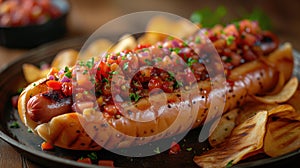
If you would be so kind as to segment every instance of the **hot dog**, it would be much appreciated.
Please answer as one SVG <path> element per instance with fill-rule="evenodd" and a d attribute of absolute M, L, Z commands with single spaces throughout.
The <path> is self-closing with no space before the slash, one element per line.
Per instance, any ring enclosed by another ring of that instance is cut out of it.
<path fill-rule="evenodd" d="M 42 79 L 30 85 L 21 93 L 18 104 L 18 111 L 23 122 L 45 140 L 55 145 L 63 148 L 81 150 L 97 150 L 102 147 L 93 140 L 97 139 L 103 143 L 106 148 L 120 148 L 133 146 L 168 137 L 181 133 L 191 128 L 197 127 L 203 124 L 208 115 L 208 110 L 212 102 L 220 96 L 212 91 L 211 81 L 205 68 L 201 61 L 206 60 L 189 49 L 189 45 L 197 46 L 198 37 L 196 33 L 188 43 L 176 39 L 160 42 L 154 45 L 139 45 L 136 50 L 110 54 L 97 62 L 92 61 L 85 65 L 96 67 L 96 75 L 94 83 L 89 80 L 77 80 L 76 87 L 71 87 L 71 81 L 63 82 L 66 75 L 76 71 L 76 67 L 65 69 L 64 73 L 55 71 L 49 73 L 48 78 Z M 278 38 L 271 33 L 260 30 L 256 22 L 246 21 L 240 22 L 239 28 L 232 24 L 224 28 L 216 27 L 207 31 L 207 35 L 213 43 L 224 64 L 226 82 L 219 92 L 223 93 L 224 104 L 223 113 L 243 104 L 249 95 L 263 94 L 275 87 L 279 77 L 279 73 L 283 73 L 286 81 L 291 77 L 293 66 L 293 58 L 291 44 L 286 44 L 278 49 Z M 175 80 L 172 74 L 155 67 L 146 68 L 133 75 L 130 86 L 124 84 L 124 74 L 115 74 L 117 67 L 122 67 L 120 73 L 127 71 L 132 71 L 139 66 L 157 62 L 170 63 L 173 55 L 179 56 L 187 63 L 189 68 L 185 69 L 180 69 L 177 78 L 182 81 Z M 138 142 L 126 137 L 119 136 L 118 131 L 132 137 L 152 137 L 142 142 Z M 187 83 L 192 83 L 189 88 L 185 88 L 184 92 L 189 96 L 183 101 L 179 86 Z M 99 108 L 100 113 L 96 113 L 97 120 L 89 121 L 88 117 L 95 112 L 95 105 Z M 120 87 L 111 89 L 112 74 L 114 74 Z M 96 91 L 96 98 L 84 91 L 94 87 Z M 189 117 L 194 119 L 191 124 L 187 123 Z M 130 97 L 126 99 L 126 88 Z M 120 108 L 128 113 L 120 112 Z M 72 99 L 73 93 L 77 99 Z M 216 70 L 223 70 L 216 66 Z M 188 114 L 183 116 L 182 111 Z M 149 97 L 149 93 L 154 95 Z M 162 90 L 165 94 L 160 93 Z M 195 95 L 195 87 L 197 90 Z"/>

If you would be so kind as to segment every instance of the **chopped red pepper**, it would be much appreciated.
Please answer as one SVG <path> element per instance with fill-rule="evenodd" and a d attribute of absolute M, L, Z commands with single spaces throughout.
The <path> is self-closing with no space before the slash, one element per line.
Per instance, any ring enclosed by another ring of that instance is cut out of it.
<path fill-rule="evenodd" d="M 54 149 L 54 147 L 51 143 L 47 142 L 43 142 L 41 145 L 41 149 L 44 150 L 50 150 Z"/>
<path fill-rule="evenodd" d="M 178 143 L 174 142 L 172 142 L 170 150 L 169 149 L 169 154 L 176 154 L 181 151 L 180 145 Z"/>
<path fill-rule="evenodd" d="M 62 84 L 61 82 L 53 80 L 50 80 L 46 82 L 47 86 L 53 89 L 54 90 L 61 90 Z"/>
<path fill-rule="evenodd" d="M 110 167 L 114 167 L 114 161 L 110 160 L 99 160 L 98 163 L 99 166 L 105 166 Z"/>
<path fill-rule="evenodd" d="M 82 163 L 92 164 L 92 162 L 90 158 L 86 157 L 87 158 L 80 158 L 76 161 Z"/>

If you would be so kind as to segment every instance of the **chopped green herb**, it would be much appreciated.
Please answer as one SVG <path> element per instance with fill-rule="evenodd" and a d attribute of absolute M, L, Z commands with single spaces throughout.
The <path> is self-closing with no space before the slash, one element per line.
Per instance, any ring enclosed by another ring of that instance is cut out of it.
<path fill-rule="evenodd" d="M 229 168 L 233 166 L 233 160 L 232 160 L 230 161 L 229 161 L 225 167 L 225 168 Z"/>
<path fill-rule="evenodd" d="M 174 38 L 175 37 L 169 36 L 168 35 L 168 40 L 173 40 Z"/>
<path fill-rule="evenodd" d="M 21 93 L 24 89 L 25 88 L 20 88 L 17 90 L 17 94 L 21 94 Z"/>
<path fill-rule="evenodd" d="M 190 147 L 186 148 L 186 151 L 192 151 L 192 149 L 193 148 Z"/>
<path fill-rule="evenodd" d="M 188 47 L 188 42 L 187 41 L 183 41 L 183 47 Z"/>
<path fill-rule="evenodd" d="M 226 40 L 226 44 L 229 45 L 230 45 L 234 42 L 235 38 L 234 36 L 228 36 Z"/>
<path fill-rule="evenodd" d="M 183 86 L 183 82 L 181 81 L 175 81 L 174 87 L 177 88 L 182 87 Z"/>
<path fill-rule="evenodd" d="M 29 127 L 27 130 L 28 133 L 32 133 L 33 132 Z"/>
<path fill-rule="evenodd" d="M 36 86 L 36 83 L 33 83 L 33 86 Z"/>
<path fill-rule="evenodd" d="M 86 66 L 91 69 L 94 65 L 94 57 L 91 58 L 91 59 L 86 62 Z"/>
<path fill-rule="evenodd" d="M 179 54 L 180 50 L 180 48 L 169 48 L 169 51 L 172 52 L 174 51 L 176 54 Z"/>
<path fill-rule="evenodd" d="M 91 153 L 87 155 L 91 160 L 97 160 L 98 158 L 97 154 L 94 152 Z"/>
<path fill-rule="evenodd" d="M 164 47 L 161 45 L 159 45 L 158 48 L 160 48 L 160 49 Z"/>
<path fill-rule="evenodd" d="M 88 70 L 84 70 L 83 72 L 83 76 L 84 75 L 88 73 Z"/>
<path fill-rule="evenodd" d="M 131 100 L 134 100 L 136 102 L 142 97 L 135 93 L 130 93 L 129 98 L 130 96 Z"/>
<path fill-rule="evenodd" d="M 160 57 L 158 57 L 153 60 L 156 62 L 161 62 L 162 60 L 162 58 Z"/>
<path fill-rule="evenodd" d="M 194 59 L 190 57 L 189 59 L 188 57 L 187 64 L 190 68 L 192 65 L 193 64 L 197 62 L 198 61 Z"/>
<path fill-rule="evenodd" d="M 145 63 L 150 66 L 152 65 L 152 64 L 151 60 L 147 59 L 145 59 Z"/>
<path fill-rule="evenodd" d="M 66 66 L 64 70 L 65 75 L 64 73 L 64 75 L 69 78 L 73 77 L 72 76 L 72 73 L 68 67 Z"/>
<path fill-rule="evenodd" d="M 227 63 L 229 63 L 233 60 L 232 59 L 231 57 L 227 57 L 224 61 Z"/>
<path fill-rule="evenodd" d="M 108 83 L 110 81 L 106 78 L 103 78 L 102 80 L 103 84 L 104 82 Z"/>
<path fill-rule="evenodd" d="M 196 36 L 195 41 L 195 43 L 199 44 L 200 42 L 201 44 L 201 40 L 199 36 Z"/>
<path fill-rule="evenodd" d="M 20 128 L 20 127 L 17 121 L 13 121 L 10 125 L 10 128 Z"/>
<path fill-rule="evenodd" d="M 153 151 L 158 154 L 161 153 L 160 150 L 159 146 L 158 148 L 157 146 Z"/>
<path fill-rule="evenodd" d="M 128 68 L 128 63 L 130 62 L 125 62 L 123 66 L 123 70 L 125 70 L 125 72 Z"/>

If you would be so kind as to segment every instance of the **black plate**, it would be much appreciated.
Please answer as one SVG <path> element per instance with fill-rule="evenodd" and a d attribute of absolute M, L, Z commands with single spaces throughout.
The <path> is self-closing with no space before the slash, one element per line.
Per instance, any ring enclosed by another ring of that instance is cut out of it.
<path fill-rule="evenodd" d="M 11 97 L 16 95 L 18 89 L 27 86 L 20 67 L 25 63 L 31 63 L 37 65 L 42 62 L 50 62 L 59 51 L 70 48 L 76 49 L 80 49 L 86 39 L 85 37 L 67 40 L 66 40 L 42 46 L 26 54 L 18 60 L 4 68 L 0 73 L 0 128 L 0 137 L 21 153 L 30 159 L 43 165 L 49 167 L 97 167 L 99 166 L 80 163 L 74 161 L 82 156 L 86 156 L 92 152 L 84 151 L 72 151 L 59 148 L 56 148 L 52 151 L 42 151 L 40 145 L 43 140 L 32 133 L 28 132 L 26 127 L 21 123 L 16 109 L 13 108 L 11 104 Z M 103 150 L 96 152 L 99 158 L 113 160 L 116 167 L 198 167 L 193 161 L 193 156 L 201 153 L 208 147 L 208 143 L 198 143 L 198 137 L 200 129 L 194 129 L 182 140 L 179 142 L 183 149 L 178 155 L 169 155 L 168 151 L 153 156 L 140 158 L 134 158 L 117 155 L 105 150 Z M 300 150 L 298 150 L 283 156 L 274 158 L 269 158 L 263 155 L 259 155 L 248 159 L 233 167 L 300 167 L 299 158 L 300 160 Z M 296 60 L 295 67 L 299 67 L 300 53 L 294 52 Z M 10 128 L 10 124 L 14 121 L 19 122 L 20 128 Z M 190 151 L 184 150 L 188 147 L 193 149 Z M 295 70 L 295 74 L 298 76 L 298 71 Z"/>

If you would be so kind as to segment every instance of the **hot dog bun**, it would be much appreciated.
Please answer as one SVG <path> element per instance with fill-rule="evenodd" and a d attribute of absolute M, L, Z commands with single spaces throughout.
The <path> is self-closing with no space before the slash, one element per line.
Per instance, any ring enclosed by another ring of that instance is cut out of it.
<path fill-rule="evenodd" d="M 27 103 L 30 97 L 48 89 L 45 83 L 48 79 L 42 79 L 30 85 L 24 90 L 20 96 L 18 104 L 19 115 L 24 123 L 46 141 L 50 142 L 57 146 L 68 149 L 81 150 L 97 150 L 102 148 L 92 139 L 100 139 L 107 148 L 117 148 L 128 147 L 139 144 L 135 141 L 118 136 L 117 130 L 127 135 L 135 137 L 148 137 L 152 136 L 152 140 L 157 140 L 163 138 L 172 136 L 192 128 L 198 127 L 203 123 L 207 116 L 207 110 L 212 100 L 217 97 L 209 95 L 209 91 L 205 94 L 201 93 L 195 97 L 191 96 L 188 102 L 182 102 L 176 97 L 176 93 L 172 93 L 166 94 L 168 100 L 173 103 L 162 106 L 163 112 L 154 120 L 143 122 L 139 122 L 123 117 L 106 119 L 101 113 L 97 114 L 99 118 L 96 122 L 90 122 L 85 118 L 83 114 L 72 112 L 53 117 L 49 122 L 40 124 L 34 121 L 28 116 Z M 246 98 L 250 95 L 262 94 L 273 89 L 279 78 L 279 73 L 283 73 L 286 81 L 291 77 L 293 69 L 293 61 L 292 46 L 287 43 L 263 59 L 259 59 L 244 64 L 234 69 L 228 77 L 234 84 L 230 87 L 223 87 L 226 94 L 226 98 L 224 112 L 238 106 L 242 105 Z M 185 121 L 189 116 L 185 116 L 180 114 L 178 109 L 191 108 L 193 114 L 197 115 L 196 120 L 190 125 L 186 125 Z M 143 98 L 133 105 L 142 107 L 149 105 L 148 100 Z M 204 82 L 198 82 L 198 89 L 210 90 L 210 85 Z M 194 108 L 193 104 L 200 104 L 201 109 Z M 171 126 L 172 126 L 168 131 L 164 131 Z M 147 140 L 139 143 L 147 143 Z M 151 112 L 158 113 L 156 110 Z M 109 128 L 106 124 L 110 124 Z"/>

